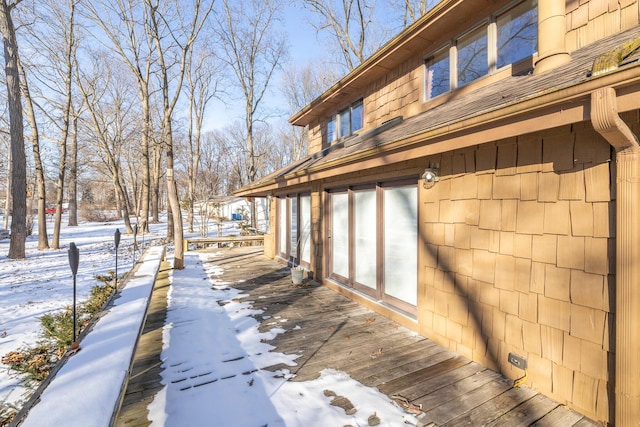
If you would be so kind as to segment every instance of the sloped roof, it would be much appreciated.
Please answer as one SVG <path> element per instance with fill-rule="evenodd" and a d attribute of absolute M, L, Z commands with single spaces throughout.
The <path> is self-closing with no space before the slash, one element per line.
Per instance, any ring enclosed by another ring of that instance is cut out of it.
<path fill-rule="evenodd" d="M 437 142 L 441 145 L 433 150 L 440 152 L 461 147 L 447 146 L 447 138 L 455 131 L 460 132 L 464 129 L 468 132 L 484 127 L 485 131 L 492 122 L 527 120 L 542 114 L 542 110 L 551 106 L 560 111 L 572 102 L 583 104 L 592 90 L 599 87 L 640 82 L 640 59 L 637 48 L 620 59 L 618 67 L 599 74 L 591 72 L 596 59 L 640 38 L 640 25 L 572 52 L 572 60 L 563 66 L 541 75 L 534 75 L 530 72 L 507 77 L 496 82 L 469 92 L 454 90 L 449 101 L 391 126 L 387 125 L 352 137 L 312 155 L 308 156 L 235 192 L 243 196 L 260 195 L 298 183 L 313 181 L 312 171 L 329 170 L 345 164 L 379 156 L 385 151 L 406 149 L 417 144 L 426 145 Z M 583 116 L 579 121 L 587 120 L 589 116 Z"/>

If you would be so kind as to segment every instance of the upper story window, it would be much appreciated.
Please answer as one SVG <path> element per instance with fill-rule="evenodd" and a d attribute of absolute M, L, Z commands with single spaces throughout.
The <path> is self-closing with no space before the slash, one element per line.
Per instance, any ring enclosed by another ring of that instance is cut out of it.
<path fill-rule="evenodd" d="M 538 31 L 537 20 L 537 0 L 523 0 L 493 16 L 484 24 L 452 41 L 449 46 L 437 52 L 426 61 L 425 96 L 428 100 L 454 89 L 465 85 L 483 76 L 530 56 L 536 51 Z"/>
<path fill-rule="evenodd" d="M 488 34 L 487 27 L 482 27 L 459 39 L 457 45 L 457 80 L 458 86 L 462 86 L 487 74 L 488 72 Z"/>
<path fill-rule="evenodd" d="M 329 143 L 348 136 L 359 130 L 363 127 L 363 100 L 361 99 L 354 103 L 339 112 L 335 115 L 330 117 L 327 123 L 327 142 Z"/>
<path fill-rule="evenodd" d="M 450 87 L 450 69 L 449 50 L 446 49 L 436 54 L 428 63 L 427 67 L 426 90 L 428 100 L 441 94 L 449 91 Z"/>
<path fill-rule="evenodd" d="M 521 3 L 504 13 L 498 16 L 496 20 L 497 28 L 497 67 L 501 68 L 509 64 L 516 62 L 529 56 L 537 50 L 537 9 L 535 1 L 526 1 Z"/>

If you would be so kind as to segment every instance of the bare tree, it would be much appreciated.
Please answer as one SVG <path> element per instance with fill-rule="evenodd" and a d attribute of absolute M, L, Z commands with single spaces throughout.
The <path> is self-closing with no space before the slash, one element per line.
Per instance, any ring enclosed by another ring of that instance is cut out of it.
<path fill-rule="evenodd" d="M 75 57 L 77 46 L 75 35 L 75 0 L 69 0 L 68 19 L 66 22 L 61 19 L 61 29 L 64 34 L 67 43 L 63 58 L 64 64 L 64 70 L 62 70 L 64 85 L 64 102 L 62 112 L 61 135 L 59 143 L 60 151 L 60 157 L 56 198 L 56 208 L 52 246 L 55 249 L 59 248 L 60 237 L 61 219 L 63 208 L 64 186 L 65 171 L 67 164 L 67 146 L 71 124 L 72 80 Z M 55 10 L 56 14 L 61 13 Z"/>
<path fill-rule="evenodd" d="M 199 50 L 191 52 L 188 58 L 188 69 L 187 76 L 189 103 L 189 116 L 188 139 L 189 144 L 188 179 L 188 208 L 187 221 L 188 231 L 193 233 L 194 209 L 194 203 L 196 199 L 196 189 L 199 170 L 201 151 L 201 136 L 204 116 L 208 103 L 219 93 L 219 71 L 215 66 L 215 56 L 206 50 L 204 46 Z"/>
<path fill-rule="evenodd" d="M 384 28 L 376 29 L 374 15 L 376 2 L 364 0 L 343 0 L 337 3 L 331 0 L 304 0 L 303 4 L 320 17 L 319 23 L 312 24 L 317 32 L 327 32 L 335 43 L 335 52 L 340 57 L 339 62 L 349 72 L 361 63 L 384 43 L 388 37 Z"/>
<path fill-rule="evenodd" d="M 78 122 L 79 118 L 76 112 L 72 110 L 71 119 L 72 120 L 71 127 L 71 143 L 69 149 L 69 171 L 68 194 L 68 226 L 78 226 L 78 205 L 77 201 L 78 187 Z"/>
<path fill-rule="evenodd" d="M 173 221 L 174 247 L 174 269 L 184 269 L 183 230 L 183 224 L 177 188 L 174 173 L 173 113 L 181 92 L 183 82 L 186 71 L 186 65 L 189 54 L 213 7 L 213 1 L 204 4 L 199 0 L 194 0 L 190 6 L 181 1 L 168 2 L 167 8 L 161 9 L 158 1 L 150 0 L 145 0 L 149 13 L 149 33 L 155 44 L 158 57 L 160 88 L 162 94 L 163 116 L 163 139 L 166 149 L 166 174 L 167 192 L 171 216 Z M 170 85 L 170 76 L 172 72 L 175 86 Z M 171 21 L 175 24 L 175 28 L 168 25 Z M 175 14 L 172 20 L 168 14 Z M 173 86 L 173 94 L 170 93 Z"/>
<path fill-rule="evenodd" d="M 24 99 L 31 136 L 30 136 L 35 167 L 35 171 L 38 217 L 38 250 L 48 249 L 49 245 L 47 232 L 46 211 L 46 190 L 44 170 L 40 150 L 40 139 L 34 106 L 24 68 L 20 60 L 18 61 L 21 87 L 21 92 Z"/>
<path fill-rule="evenodd" d="M 14 259 L 25 258 L 25 244 L 27 233 L 26 221 L 27 209 L 26 161 L 23 128 L 23 115 L 21 101 L 21 92 L 18 65 L 18 48 L 14 24 L 11 15 L 12 10 L 22 1 L 18 0 L 10 2 L 3 0 L 0 4 L 0 31 L 3 37 L 7 94 L 10 121 L 11 159 L 12 164 L 11 179 L 12 215 L 11 228 L 11 236 L 8 257 Z"/>
<path fill-rule="evenodd" d="M 421 16 L 425 14 L 442 0 L 389 0 L 390 10 L 403 10 L 402 23 L 402 27 L 405 28 L 409 26 L 414 22 L 418 20 Z"/>
<path fill-rule="evenodd" d="M 25 58 L 24 66 L 42 86 L 36 106 L 54 131 L 47 137 L 57 142 L 59 155 L 56 179 L 55 200 L 56 212 L 51 246 L 56 249 L 60 247 L 60 234 L 65 188 L 65 176 L 67 169 L 67 148 L 71 130 L 71 115 L 73 96 L 73 68 L 78 45 L 76 35 L 76 0 L 69 0 L 65 3 L 52 0 L 47 0 L 39 3 L 36 20 L 42 22 L 46 22 L 46 25 L 25 26 L 25 31 L 29 31 L 27 41 L 38 54 L 31 57 L 28 64 Z"/>
<path fill-rule="evenodd" d="M 299 68 L 294 64 L 289 64 L 283 71 L 280 86 L 280 91 L 287 103 L 290 115 L 299 111 L 319 96 L 339 78 L 338 72 L 323 61 L 312 61 Z M 280 153 L 280 160 L 275 163 L 283 165 L 298 160 L 308 153 L 308 128 L 286 125 L 279 128 L 279 139 L 284 150 Z"/>
<path fill-rule="evenodd" d="M 153 210 L 153 222 L 159 221 L 157 203 L 158 185 L 151 186 L 157 180 L 151 181 L 151 170 L 150 149 L 152 141 L 151 95 L 151 78 L 152 68 L 155 62 L 154 55 L 154 45 L 147 30 L 149 17 L 147 7 L 141 2 L 135 0 L 92 1 L 86 4 L 85 14 L 98 25 L 108 40 L 107 47 L 117 53 L 120 58 L 136 78 L 141 109 L 142 131 L 140 145 L 142 164 L 141 221 L 143 227 L 147 232 L 150 215 L 150 210 Z M 155 194 L 155 206 L 151 206 L 151 193 Z"/>
<path fill-rule="evenodd" d="M 104 162 L 109 172 L 116 195 L 116 201 L 120 215 L 124 221 L 127 233 L 132 233 L 130 218 L 129 200 L 124 182 L 120 157 L 122 150 L 129 148 L 123 146 L 128 139 L 131 126 L 126 122 L 126 118 L 134 115 L 129 113 L 130 103 L 130 95 L 127 83 L 116 77 L 112 69 L 113 65 L 106 54 L 101 57 L 95 57 L 92 62 L 96 64 L 92 74 L 77 75 L 78 86 L 89 118 L 90 126 L 87 136 L 95 139 L 102 152 Z"/>
<path fill-rule="evenodd" d="M 217 33 L 224 51 L 223 59 L 233 72 L 242 92 L 244 99 L 246 151 L 248 177 L 249 183 L 257 178 L 256 155 L 254 144 L 254 125 L 261 120 L 261 105 L 275 71 L 279 68 L 287 53 L 284 35 L 276 31 L 275 25 L 278 18 L 280 3 L 274 0 L 253 0 L 234 3 L 224 0 L 222 13 L 217 22 Z M 251 226 L 256 227 L 256 214 L 255 203 L 251 203 Z"/>

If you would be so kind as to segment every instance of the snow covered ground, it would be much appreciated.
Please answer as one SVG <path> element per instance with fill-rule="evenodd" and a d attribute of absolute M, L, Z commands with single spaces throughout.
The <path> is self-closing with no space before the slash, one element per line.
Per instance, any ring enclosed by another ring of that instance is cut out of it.
<path fill-rule="evenodd" d="M 186 253 L 186 269 L 172 272 L 167 320 L 163 334 L 163 387 L 149 407 L 149 416 L 154 426 L 191 426 L 210 425 L 238 427 L 263 425 L 278 426 L 370 425 L 371 416 L 387 426 L 417 425 L 418 421 L 377 390 L 364 386 L 341 371 L 325 370 L 317 380 L 303 382 L 286 381 L 292 376 L 287 369 L 275 373 L 261 368 L 280 363 L 294 367 L 296 356 L 279 353 L 264 341 L 286 330 L 278 327 L 262 333 L 258 331 L 260 311 L 247 302 L 241 302 L 242 294 L 229 283 L 225 282 L 224 272 L 207 253 L 208 263 L 196 253 Z M 77 278 L 79 301 L 84 300 L 96 282 L 93 275 L 105 273 L 115 267 L 113 236 L 116 228 L 124 230 L 122 222 L 107 223 L 85 223 L 78 227 L 63 227 L 61 241 L 64 249 L 37 252 L 37 236 L 30 237 L 27 244 L 27 260 L 17 261 L 7 259 L 9 240 L 0 241 L 0 306 L 0 355 L 36 342 L 39 337 L 39 316 L 62 308 L 71 303 L 72 280 L 67 255 L 69 242 L 75 242 L 80 251 L 80 266 Z M 19 379 L 5 368 L 0 368 L 0 402 L 11 403 L 24 399 L 25 390 L 19 383 Z M 133 262 L 132 237 L 123 234 L 119 252 L 119 274 L 131 268 Z M 337 396 L 346 396 L 357 409 L 357 413 L 349 413 L 330 402 Z M 157 239 L 164 235 L 166 224 L 153 225 L 145 240 Z M 227 223 L 222 234 L 237 232 L 235 224 Z M 87 414 L 99 414 L 99 407 L 84 407 Z M 92 384 L 92 387 L 110 387 L 110 384 Z M 109 375 L 102 375 L 100 381 L 109 381 Z"/>
<path fill-rule="evenodd" d="M 34 344 L 40 339 L 40 317 L 45 314 L 54 312 L 72 304 L 73 292 L 73 282 L 68 260 L 68 247 L 74 241 L 79 250 L 79 265 L 77 277 L 77 295 L 78 303 L 87 299 L 91 289 L 100 283 L 94 277 L 115 269 L 115 254 L 114 235 L 116 228 L 124 233 L 125 229 L 123 221 L 102 223 L 84 223 L 77 227 L 62 226 L 60 238 L 61 249 L 37 251 L 37 235 L 30 236 L 27 240 L 26 247 L 27 257 L 23 260 L 12 260 L 7 258 L 9 247 L 9 239 L 0 240 L 0 356 Z M 4 365 L 0 365 L 0 402 L 10 404 L 24 400 L 27 391 L 20 385 L 19 378 Z M 133 237 L 122 234 L 118 254 L 118 276 L 130 269 L 133 262 Z M 152 226 L 152 233 L 145 236 L 145 240 L 156 239 L 165 234 L 166 225 L 157 224 Z M 49 222 L 47 228 L 53 230 L 53 223 Z M 67 224 L 66 214 L 63 218 L 63 224 Z"/>

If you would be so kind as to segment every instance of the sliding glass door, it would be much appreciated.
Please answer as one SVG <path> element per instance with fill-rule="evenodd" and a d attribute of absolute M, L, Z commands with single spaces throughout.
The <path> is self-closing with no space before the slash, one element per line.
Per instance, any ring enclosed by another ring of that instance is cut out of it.
<path fill-rule="evenodd" d="M 328 219 L 327 234 L 329 249 L 329 277 L 342 284 L 358 290 L 376 299 L 381 300 L 411 314 L 415 314 L 417 302 L 417 186 L 413 183 L 398 183 L 378 184 L 328 192 Z"/>

